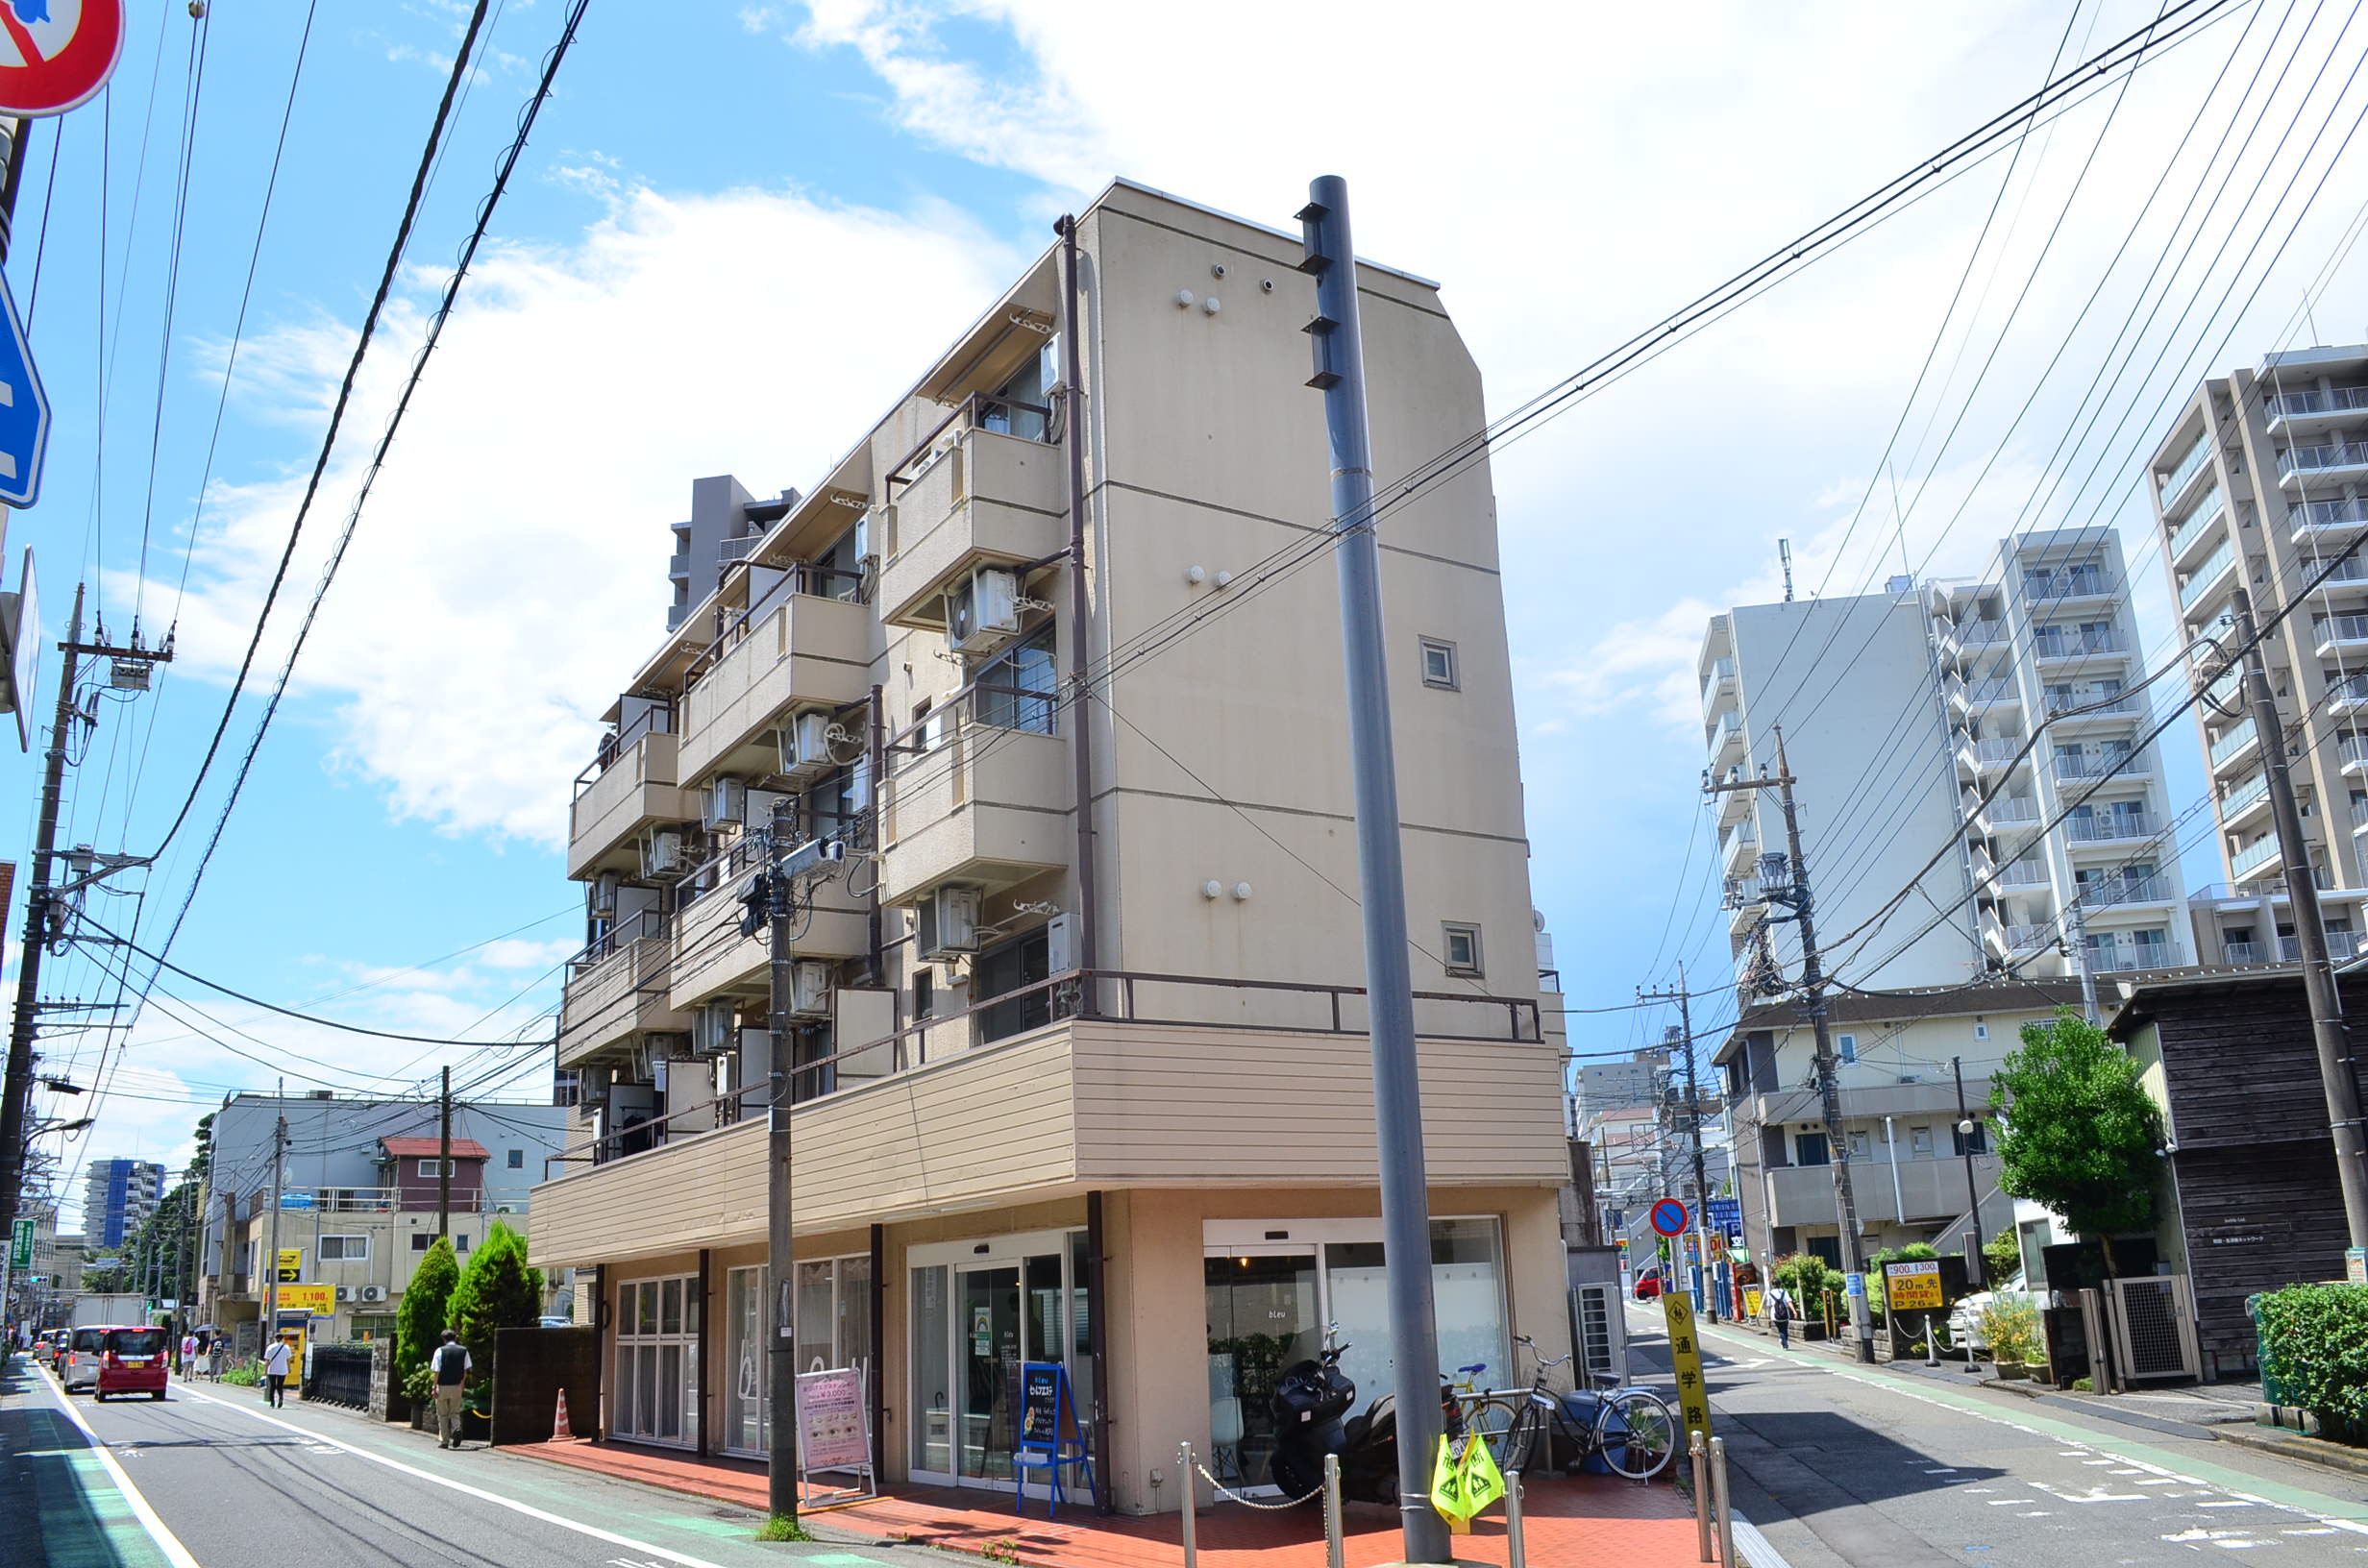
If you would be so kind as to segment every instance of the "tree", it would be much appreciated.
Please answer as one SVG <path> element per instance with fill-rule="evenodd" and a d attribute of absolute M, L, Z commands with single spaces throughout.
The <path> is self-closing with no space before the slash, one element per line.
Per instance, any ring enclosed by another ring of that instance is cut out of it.
<path fill-rule="evenodd" d="M 2060 1213 L 2077 1235 L 2101 1242 L 2109 1273 L 2112 1267 L 2110 1237 L 2114 1233 L 2150 1229 L 2155 1215 L 2155 1186 L 2163 1136 L 2159 1108 L 2140 1084 L 2140 1067 L 2094 1026 L 2066 1008 L 2053 1021 L 2024 1025 L 2020 1045 L 1993 1075 L 1993 1106 L 2000 1111 L 2001 1190 L 2038 1203 Z"/>
<path fill-rule="evenodd" d="M 480 1378 L 491 1377 L 493 1370 L 498 1329 L 534 1326 L 542 1308 L 542 1273 L 528 1264 L 525 1239 L 498 1219 L 492 1224 L 453 1290 L 447 1311 L 448 1323 L 468 1350 Z"/>
<path fill-rule="evenodd" d="M 450 1240 L 439 1237 L 423 1258 L 399 1303 L 394 1370 L 398 1383 L 407 1384 L 414 1373 L 424 1368 L 447 1323 L 448 1307 L 460 1274 Z"/>

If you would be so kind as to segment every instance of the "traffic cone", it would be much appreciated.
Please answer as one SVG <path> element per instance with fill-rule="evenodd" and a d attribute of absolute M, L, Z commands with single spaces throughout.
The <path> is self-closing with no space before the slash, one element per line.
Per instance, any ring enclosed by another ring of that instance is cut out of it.
<path fill-rule="evenodd" d="M 553 1436 L 553 1441 L 567 1441 L 573 1438 L 565 1391 L 563 1387 L 557 1391 Z"/>

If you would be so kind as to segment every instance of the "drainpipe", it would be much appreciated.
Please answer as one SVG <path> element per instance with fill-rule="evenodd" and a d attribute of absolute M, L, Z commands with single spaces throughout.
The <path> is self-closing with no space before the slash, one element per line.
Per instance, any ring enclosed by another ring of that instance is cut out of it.
<path fill-rule="evenodd" d="M 1062 347 L 1071 544 L 1068 570 L 1071 588 L 1071 674 L 1073 707 L 1071 730 L 1075 803 L 1076 961 L 1089 978 L 1079 987 L 1081 1015 L 1089 1018 L 1098 1015 L 1098 992 L 1091 975 L 1098 968 L 1095 845 L 1088 674 L 1091 607 L 1085 572 L 1086 499 L 1084 458 L 1086 417 L 1081 381 L 1079 282 L 1075 217 L 1065 214 L 1056 226 L 1062 241 Z"/>
<path fill-rule="evenodd" d="M 870 850 L 876 852 L 881 848 L 879 823 L 885 768 L 885 724 L 883 688 L 876 683 L 870 690 L 867 714 L 868 720 L 867 764 L 869 774 L 866 806 L 872 824 Z M 883 910 L 880 895 L 878 862 L 875 861 L 868 913 L 869 981 L 875 987 L 885 983 Z"/>
<path fill-rule="evenodd" d="M 1894 1116 L 1887 1115 L 1884 1118 L 1895 1202 L 1895 1209 L 1898 1220 L 1904 1227 L 1906 1220 L 1896 1147 Z"/>

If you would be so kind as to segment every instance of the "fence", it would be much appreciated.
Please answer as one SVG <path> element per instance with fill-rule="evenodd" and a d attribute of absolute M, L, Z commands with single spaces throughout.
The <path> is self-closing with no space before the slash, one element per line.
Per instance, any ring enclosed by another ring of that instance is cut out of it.
<path fill-rule="evenodd" d="M 370 1406 L 373 1349 L 368 1345 L 318 1345 L 311 1350 L 301 1389 L 304 1399 L 365 1409 Z"/>

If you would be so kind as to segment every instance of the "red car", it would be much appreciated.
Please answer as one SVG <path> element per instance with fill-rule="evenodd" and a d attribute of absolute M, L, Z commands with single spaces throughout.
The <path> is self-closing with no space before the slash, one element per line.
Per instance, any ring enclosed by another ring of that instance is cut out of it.
<path fill-rule="evenodd" d="M 107 1330 L 100 1358 L 94 1399 L 102 1402 L 111 1395 L 145 1393 L 155 1401 L 167 1398 L 169 1360 L 169 1331 L 162 1328 L 117 1327 Z"/>
<path fill-rule="evenodd" d="M 1663 1287 L 1661 1278 L 1657 1270 L 1648 1270 L 1637 1280 L 1634 1288 L 1635 1299 L 1641 1301 L 1655 1300 L 1660 1296 Z"/>

